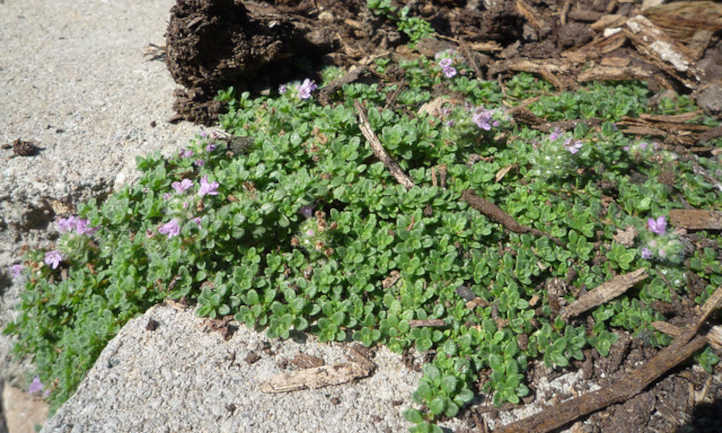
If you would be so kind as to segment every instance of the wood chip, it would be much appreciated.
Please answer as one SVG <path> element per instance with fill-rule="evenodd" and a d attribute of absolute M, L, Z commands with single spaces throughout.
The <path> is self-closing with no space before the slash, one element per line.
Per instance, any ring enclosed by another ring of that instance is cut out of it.
<path fill-rule="evenodd" d="M 682 331 L 680 328 L 667 322 L 661 321 L 656 321 L 651 323 L 651 326 L 657 330 L 667 335 L 674 337 L 681 335 Z"/>
<path fill-rule="evenodd" d="M 626 274 L 619 275 L 611 280 L 604 283 L 583 295 L 574 302 L 563 309 L 560 316 L 565 320 L 578 315 L 593 308 L 619 296 L 625 292 L 636 283 L 647 278 L 646 269 L 641 268 Z"/>
<path fill-rule="evenodd" d="M 622 245 L 626 247 L 631 247 L 634 245 L 634 241 L 637 234 L 635 227 L 630 225 L 623 230 L 618 229 L 616 234 L 613 237 L 614 241 L 615 241 Z"/>
<path fill-rule="evenodd" d="M 694 62 L 680 45 L 663 31 L 642 15 L 638 15 L 625 21 L 624 33 L 633 43 L 636 49 L 642 54 L 651 60 L 651 62 L 681 82 L 690 89 L 695 89 L 701 75 L 695 66 Z"/>
<path fill-rule="evenodd" d="M 515 167 L 515 164 L 512 164 L 498 170 L 495 176 L 495 181 L 497 182 L 501 181 L 506 174 L 514 167 Z"/>
<path fill-rule="evenodd" d="M 675 209 L 670 211 L 670 221 L 673 226 L 693 230 L 722 230 L 722 212 L 708 210 L 690 209 Z"/>
<path fill-rule="evenodd" d="M 409 320 L 409 327 L 413 328 L 418 327 L 443 327 L 447 325 L 443 319 L 430 319 L 426 320 Z"/>
<path fill-rule="evenodd" d="M 271 379 L 260 384 L 260 390 L 265 393 L 274 393 L 289 392 L 307 389 L 315 389 L 347 383 L 359 378 L 367 377 L 373 370 L 368 366 L 355 362 L 349 362 L 332 365 L 305 369 L 299 371 L 275 375 Z"/>

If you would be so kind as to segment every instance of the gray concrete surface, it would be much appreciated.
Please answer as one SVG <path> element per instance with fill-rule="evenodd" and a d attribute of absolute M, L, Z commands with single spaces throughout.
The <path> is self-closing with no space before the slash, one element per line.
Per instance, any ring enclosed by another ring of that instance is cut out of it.
<path fill-rule="evenodd" d="M 135 156 L 156 150 L 168 152 L 186 143 L 200 128 L 187 122 L 173 125 L 165 121 L 172 116 L 172 91 L 176 87 L 162 62 L 144 59 L 144 49 L 150 43 L 162 44 L 172 0 L 146 0 L 141 2 L 130 0 L 7 0 L 0 4 L 0 145 L 19 138 L 34 142 L 43 150 L 35 157 L 17 157 L 8 149 L 0 150 L 0 305 L 0 329 L 14 316 L 11 307 L 17 302 L 20 285 L 11 281 L 7 267 L 22 260 L 22 246 L 36 247 L 47 243 L 52 236 L 54 212 L 58 202 L 74 203 L 109 192 L 114 185 L 133 180 L 135 173 Z M 0 335 L 0 375 L 19 386 L 25 386 L 24 367 L 9 361 L 8 354 L 11 341 Z"/>

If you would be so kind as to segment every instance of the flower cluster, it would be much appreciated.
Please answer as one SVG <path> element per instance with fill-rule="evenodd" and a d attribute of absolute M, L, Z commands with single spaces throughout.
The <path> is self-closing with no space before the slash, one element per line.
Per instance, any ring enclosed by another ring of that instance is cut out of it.
<path fill-rule="evenodd" d="M 562 178 L 572 175 L 578 166 L 577 158 L 580 152 L 584 147 L 584 143 L 580 140 L 575 140 L 571 134 L 556 128 L 547 136 L 543 138 L 540 142 L 534 144 L 534 151 L 531 153 L 530 160 L 532 167 L 529 173 L 534 176 L 547 179 L 555 177 Z"/>
<path fill-rule="evenodd" d="M 684 257 L 684 246 L 678 237 L 671 233 L 667 233 L 667 222 L 665 216 L 660 216 L 656 218 L 649 218 L 647 222 L 647 227 L 648 231 L 643 236 L 645 246 L 640 249 L 640 255 L 643 259 L 650 260 L 656 259 L 660 261 L 668 261 L 674 263 L 680 263 Z"/>
<path fill-rule="evenodd" d="M 203 196 L 218 196 L 219 182 L 209 180 L 208 175 L 203 175 L 197 185 L 197 190 L 194 194 L 190 192 L 196 187 L 196 182 L 188 178 L 184 178 L 179 181 L 175 181 L 171 183 L 172 190 L 163 194 L 163 198 L 166 202 L 166 214 L 170 216 L 170 220 L 162 224 L 157 228 L 157 232 L 171 238 L 179 235 L 185 221 L 192 221 L 200 227 L 201 219 L 196 213 L 204 209 Z M 196 149 L 184 149 L 181 153 L 180 157 L 190 157 L 196 154 L 211 153 L 216 150 L 216 145 L 212 143 L 203 143 Z M 205 165 L 205 160 L 199 159 L 193 165 L 200 167 Z M 205 132 L 200 134 L 202 138 L 209 136 Z M 153 231 L 146 235 L 152 237 Z M 216 135 L 211 132 L 211 139 Z"/>
<path fill-rule="evenodd" d="M 435 58 L 439 67 L 440 67 L 445 77 L 451 78 L 457 75 L 458 71 L 453 65 L 460 61 L 460 57 L 456 51 L 451 49 L 436 53 Z"/>
<path fill-rule="evenodd" d="M 483 107 L 478 107 L 473 110 L 472 115 L 472 121 L 481 129 L 488 131 L 493 127 L 499 126 L 499 121 L 493 118 L 497 111 L 495 110 L 484 109 Z"/>
<path fill-rule="evenodd" d="M 451 78 L 455 76 L 457 73 L 457 69 L 452 66 L 453 62 L 451 58 L 444 58 L 439 61 L 439 65 L 442 69 L 442 71 L 447 78 Z"/>
<path fill-rule="evenodd" d="M 71 216 L 67 218 L 61 218 L 57 220 L 58 230 L 62 233 L 75 231 L 77 234 L 84 235 L 89 235 L 94 233 L 99 229 L 96 227 L 89 227 L 89 223 L 87 219 L 82 219 L 75 216 Z"/>
<path fill-rule="evenodd" d="M 336 228 L 335 224 L 329 225 L 326 220 L 326 214 L 322 211 L 317 211 L 313 213 L 312 206 L 303 206 L 298 212 L 307 218 L 301 224 L 299 228 L 299 234 L 291 240 L 292 246 L 301 247 L 305 248 L 310 253 L 321 253 L 328 257 L 332 255 L 334 251 L 329 245 L 329 231 Z"/>
<path fill-rule="evenodd" d="M 305 79 L 302 84 L 298 88 L 298 97 L 301 99 L 308 99 L 311 97 L 311 93 L 318 87 L 314 81 L 307 79 Z"/>
<path fill-rule="evenodd" d="M 56 269 L 59 265 L 64 259 L 63 255 L 57 250 L 53 250 L 45 253 L 44 259 L 44 263 L 49 266 L 53 269 Z"/>
<path fill-rule="evenodd" d="M 299 85 L 295 87 L 297 97 L 303 100 L 311 98 L 311 93 L 318 88 L 316 82 L 307 78 Z M 278 87 L 279 94 L 285 94 L 289 89 L 288 85 L 282 85 Z"/>

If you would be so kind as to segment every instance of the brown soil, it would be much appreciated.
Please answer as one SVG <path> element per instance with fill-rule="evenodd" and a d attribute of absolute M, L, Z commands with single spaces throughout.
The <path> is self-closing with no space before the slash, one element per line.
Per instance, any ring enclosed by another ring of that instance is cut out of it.
<path fill-rule="evenodd" d="M 521 71 L 537 73 L 560 89 L 573 88 L 581 82 L 593 79 L 646 79 L 653 90 L 663 88 L 682 93 L 692 93 L 709 114 L 718 115 L 722 109 L 722 71 L 719 60 L 722 56 L 719 32 L 722 27 L 722 9 L 703 4 L 697 8 L 681 7 L 644 11 L 645 15 L 655 26 L 673 35 L 683 56 L 694 63 L 689 70 L 675 69 L 654 53 L 640 56 L 646 36 L 627 35 L 632 41 L 614 36 L 604 38 L 604 27 L 595 22 L 611 16 L 631 17 L 641 13 L 639 2 L 612 0 L 543 0 L 488 1 L 440 0 L 424 2 L 406 0 L 394 4 L 409 7 L 411 16 L 418 16 L 430 22 L 441 39 L 426 40 L 417 47 L 420 52 L 427 55 L 446 47 L 456 47 L 473 65 L 479 78 L 496 79 Z M 218 91 L 233 86 L 238 91 L 271 91 L 283 82 L 309 77 L 316 78 L 321 66 L 331 64 L 346 67 L 365 63 L 375 56 L 402 50 L 409 38 L 397 30 L 390 20 L 370 13 L 364 0 L 271 0 L 255 2 L 235 0 L 179 0 L 172 9 L 166 37 L 167 65 L 175 81 L 185 88 L 176 90 L 176 120 L 184 119 L 211 125 L 223 109 L 223 105 L 213 100 Z"/>
<path fill-rule="evenodd" d="M 396 1 L 395 6 L 408 5 L 411 16 L 419 16 L 431 23 L 439 37 L 418 42 L 415 54 L 405 45 L 409 40 L 388 20 L 369 13 L 365 0 L 271 0 L 258 2 L 226 0 L 178 0 L 172 9 L 166 40 L 167 66 L 174 80 L 185 88 L 175 91 L 177 118 L 212 125 L 225 107 L 213 99 L 218 91 L 233 86 L 238 91 L 275 92 L 279 84 L 295 79 L 316 78 L 321 66 L 332 64 L 347 68 L 366 64 L 377 55 L 429 55 L 446 48 L 456 48 L 473 67 L 478 78 L 496 80 L 523 71 L 539 74 L 559 90 L 572 89 L 591 79 L 645 79 L 652 90 L 691 94 L 708 115 L 719 116 L 722 109 L 722 8 L 703 3 L 689 6 L 689 2 L 672 3 L 665 9 L 644 11 L 645 17 L 674 41 L 676 48 L 692 62 L 687 70 L 670 65 L 653 53 L 645 52 L 645 38 L 628 31 L 625 37 L 605 36 L 598 20 L 633 17 L 641 13 L 641 1 L 609 0 L 470 0 Z M 719 416 L 722 411 L 722 371 L 719 366 L 714 378 L 688 363 L 661 378 L 636 397 L 588 416 L 575 426 L 576 431 L 614 433 L 653 432 L 722 432 Z M 641 340 L 622 332 L 607 358 L 602 358 L 593 350 L 586 351 L 586 359 L 567 370 L 583 370 L 585 380 L 604 386 L 654 356 L 657 351 Z M 685 119 L 659 116 L 618 123 L 635 133 L 664 135 L 673 145 L 702 143 L 722 131 L 688 131 L 675 135 L 684 128 Z M 655 309 L 680 326 L 694 319 L 693 299 L 677 299 L 673 304 L 656 304 Z M 484 404 L 465 410 L 469 431 L 485 431 L 478 415 L 498 410 Z M 532 394 L 524 403 L 532 403 L 539 379 L 559 373 L 540 367 L 533 367 L 528 377 Z M 523 108 L 513 113 L 515 119 L 539 128 L 552 126 L 534 124 L 539 120 Z M 326 104 L 330 93 L 321 89 L 319 99 Z M 613 195 L 615 185 L 599 185 L 604 190 Z M 361 71 L 348 79 L 356 80 Z M 690 288 L 696 283 L 691 275 Z"/>

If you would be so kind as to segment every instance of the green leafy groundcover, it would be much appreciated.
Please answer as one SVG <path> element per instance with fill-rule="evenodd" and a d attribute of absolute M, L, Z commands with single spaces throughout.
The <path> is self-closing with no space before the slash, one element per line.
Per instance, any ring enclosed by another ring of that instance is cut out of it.
<path fill-rule="evenodd" d="M 79 215 L 57 221 L 64 233 L 53 250 L 31 251 L 14 270 L 26 281 L 19 318 L 4 331 L 19 337 L 15 352 L 33 357 L 54 409 L 68 398 L 105 345 L 129 319 L 167 298 L 197 302 L 199 316 L 230 316 L 273 337 L 286 338 L 293 332 L 311 332 L 324 341 L 358 340 L 366 345 L 385 344 L 393 350 L 436 351 L 413 397 L 418 406 L 405 414 L 415 432 L 440 431 L 433 423 L 441 416 L 453 416 L 473 398 L 481 370 L 487 372 L 482 386 L 495 403 L 516 402 L 529 393 L 524 375 L 532 359 L 560 368 L 582 358 L 585 347 L 607 356 L 617 328 L 628 329 L 658 348 L 670 340 L 650 327 L 650 322 L 663 319 L 649 304 L 690 295 L 685 272 L 696 274 L 704 287 L 694 301 L 702 303 L 722 281 L 722 273 L 714 247 L 689 247 L 666 226 L 668 210 L 686 205 L 719 210 L 721 194 L 705 178 L 694 174 L 692 164 L 719 174 L 720 160 L 679 157 L 656 144 L 627 137 L 614 127 L 613 121 L 647 111 L 648 90 L 641 83 L 593 84 L 575 93 L 553 93 L 549 85 L 525 73 L 506 81 L 504 94 L 497 83 L 477 80 L 458 56 L 449 51 L 434 59 L 421 58 L 397 64 L 380 58 L 374 67 L 379 76 L 399 67 L 406 85 L 348 84 L 332 96 L 333 103 L 323 107 L 313 100 L 313 83 L 290 83 L 275 96 L 254 98 L 228 90 L 219 96 L 231 106 L 220 125 L 237 139 L 225 140 L 212 134 L 198 137 L 173 157 L 150 156 L 137 160 L 143 178 L 99 203 L 93 200 L 79 207 Z M 615 276 L 643 266 L 651 276 L 625 295 L 591 311 L 591 322 L 584 318 L 564 323 L 550 303 L 544 282 L 576 272 L 566 300 Z M 529 109 L 548 120 L 598 117 L 607 122 L 595 129 L 580 123 L 574 130 L 544 133 L 513 124 L 503 110 L 530 96 L 541 96 Z M 519 221 L 564 241 L 563 248 L 544 237 L 510 232 L 468 206 L 460 197 L 466 188 L 495 203 Z M 362 100 L 373 131 L 417 186 L 406 191 L 374 156 L 359 129 L 353 103 Z M 612 236 L 630 226 L 639 231 L 633 246 L 621 245 Z M 442 319 L 444 328 L 409 327 L 410 320 Z M 677 189 L 659 183 L 657 176 L 670 168 L 675 173 Z M 435 110 L 418 110 L 424 104 L 442 95 L 455 95 Z M 689 112 L 696 107 L 681 98 L 661 106 Z M 707 369 L 718 360 L 708 349 L 696 357 Z M 343 72 L 329 67 L 323 74 L 326 83 Z M 700 236 L 719 243 L 720 235 L 702 232 Z M 466 305 L 470 298 L 482 299 L 474 309 Z M 386 109 L 389 94 L 398 95 Z"/>

